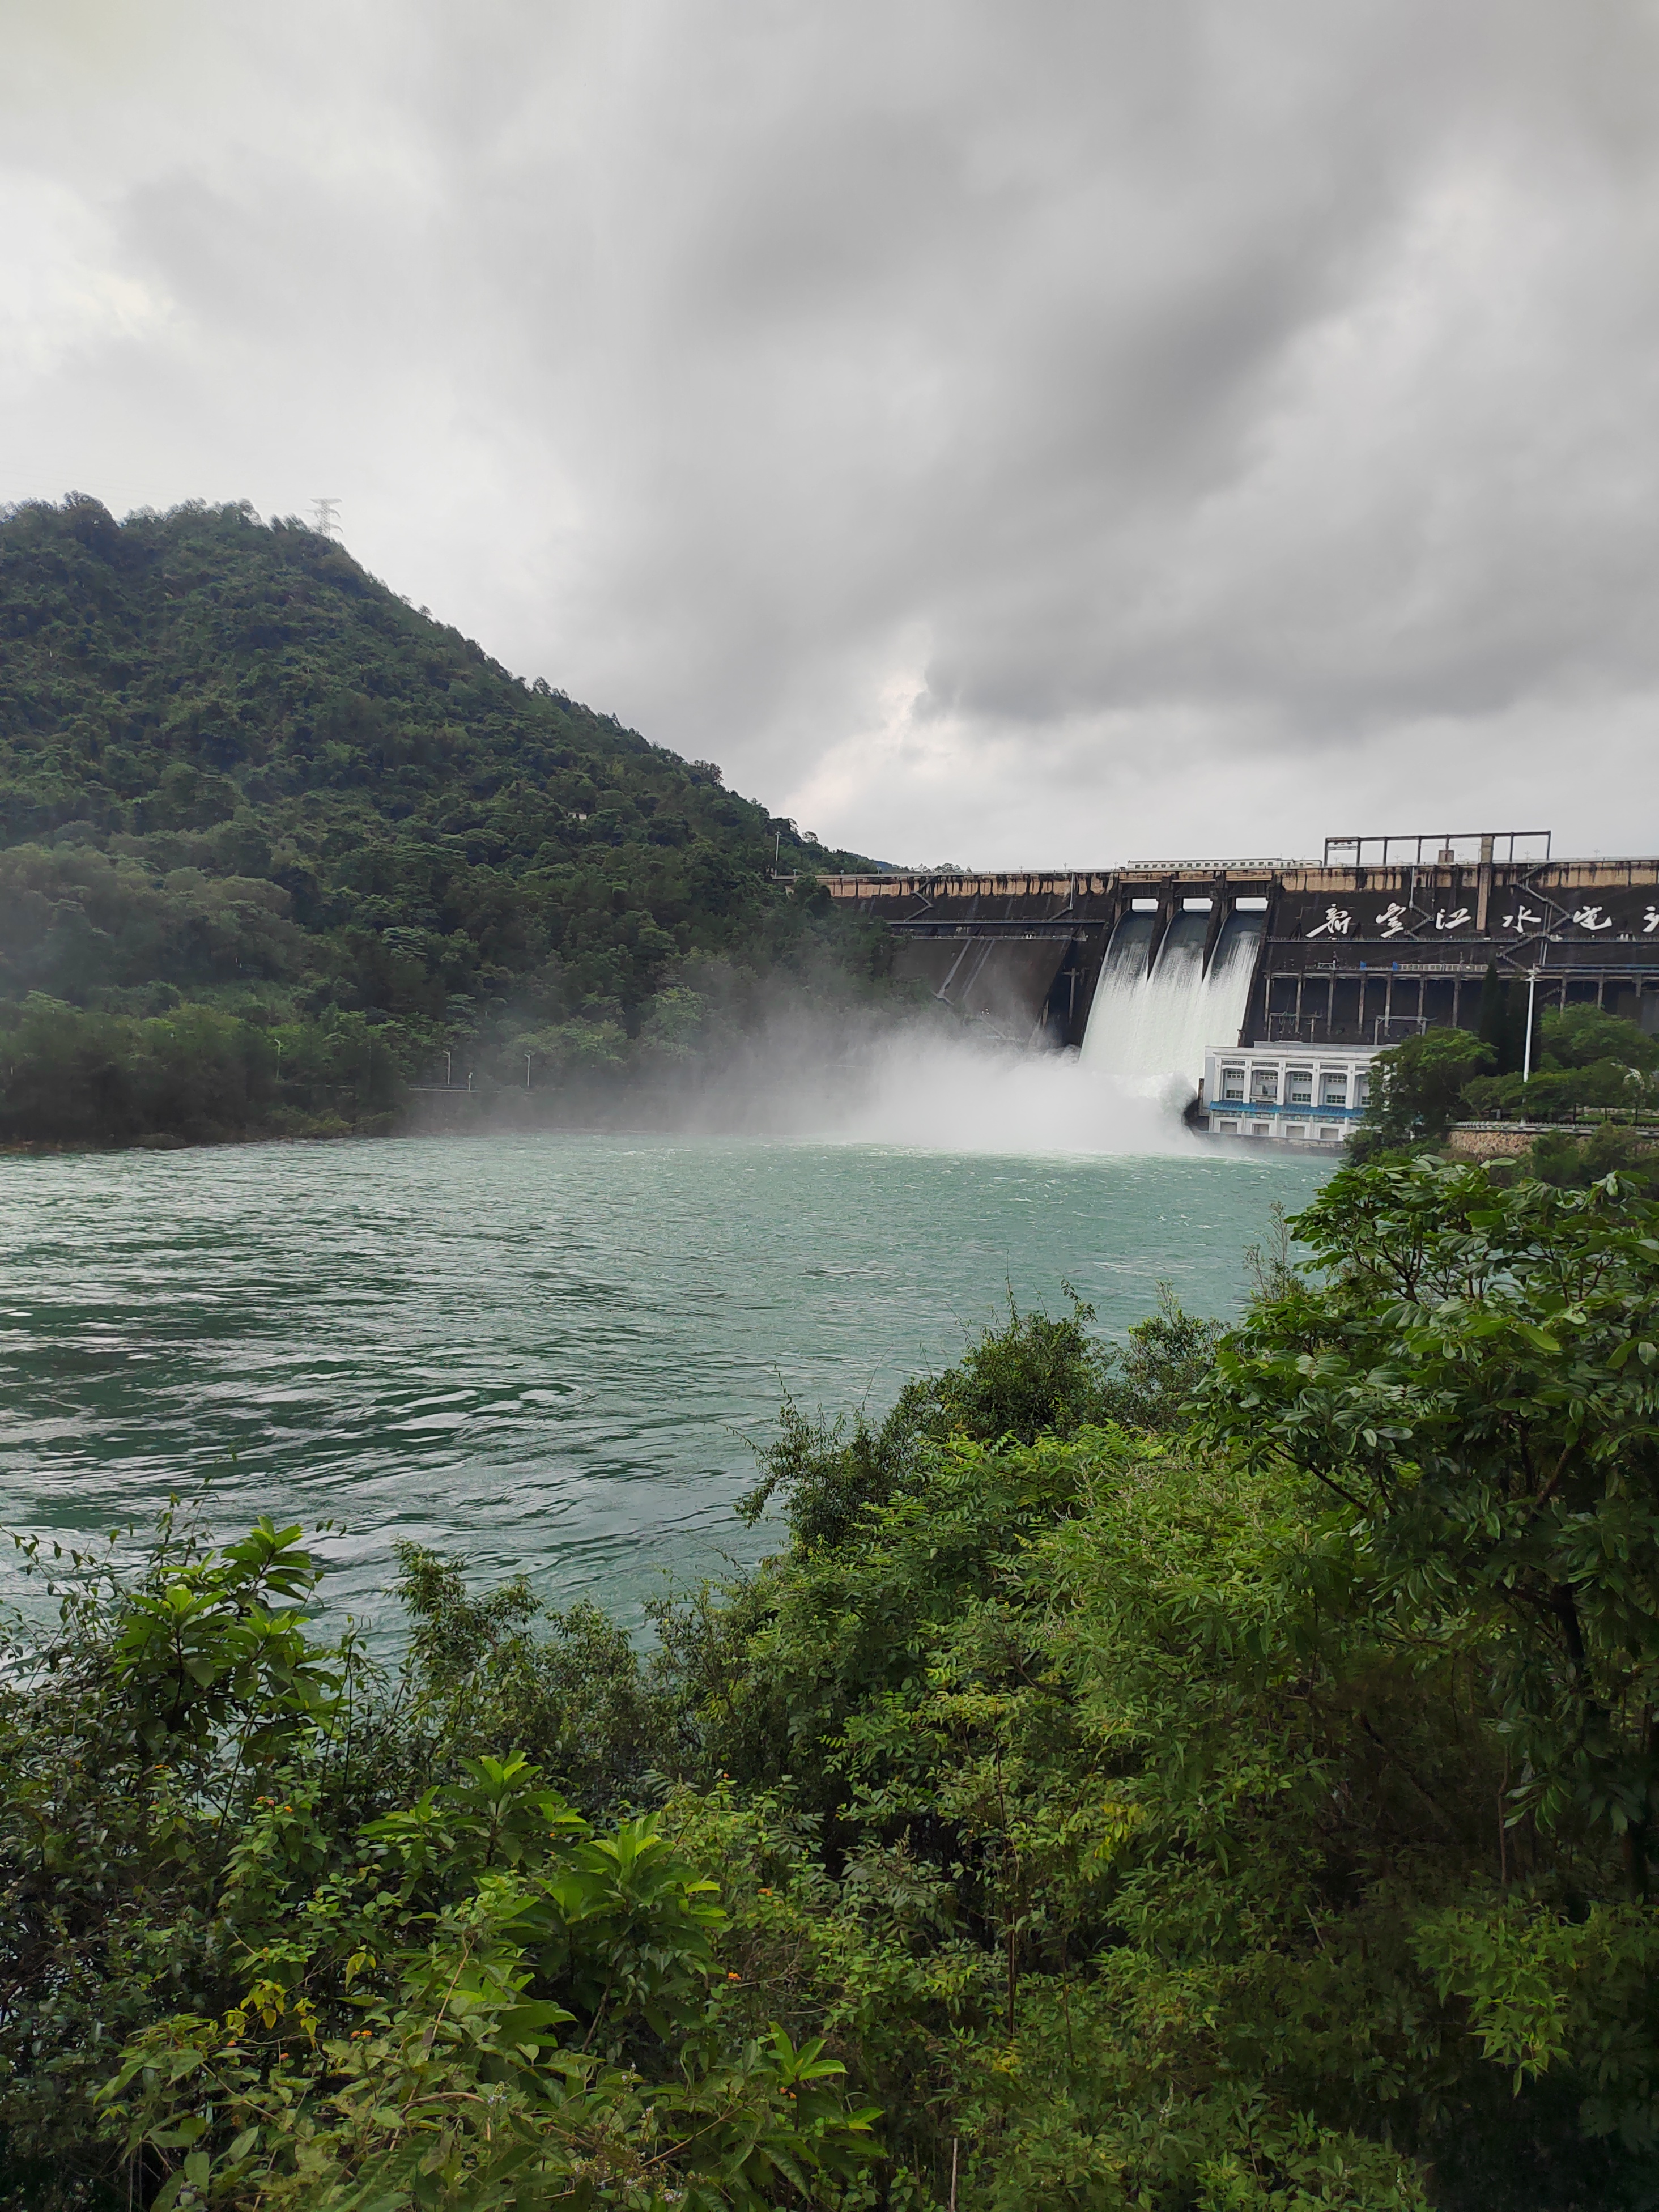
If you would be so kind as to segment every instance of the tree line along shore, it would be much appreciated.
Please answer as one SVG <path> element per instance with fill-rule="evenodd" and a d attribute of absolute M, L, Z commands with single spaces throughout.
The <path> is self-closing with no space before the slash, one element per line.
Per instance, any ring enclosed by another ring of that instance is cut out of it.
<path fill-rule="evenodd" d="M 1429 1149 L 1447 1158 L 1497 1136 L 1504 1140 L 1502 1152 L 1486 1163 L 1497 1182 L 1523 1175 L 1562 1187 L 1585 1188 L 1613 1172 L 1648 1194 L 1659 1193 L 1659 1040 L 1630 1020 L 1589 1004 L 1542 1013 L 1528 1047 L 1526 985 L 1503 982 L 1489 972 L 1478 1031 L 1432 1028 L 1376 1056 L 1365 1112 L 1346 1149 L 1360 1162 L 1408 1158 Z"/>

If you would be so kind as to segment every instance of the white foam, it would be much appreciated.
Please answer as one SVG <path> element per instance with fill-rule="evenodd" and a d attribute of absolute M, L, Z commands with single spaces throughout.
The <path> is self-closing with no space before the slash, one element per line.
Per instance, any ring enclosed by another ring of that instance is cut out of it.
<path fill-rule="evenodd" d="M 872 1052 L 834 1114 L 828 1134 L 838 1141 L 894 1145 L 937 1152 L 997 1154 L 1165 1154 L 1188 1151 L 1195 1142 L 1164 1098 L 1132 1091 L 1084 1066 L 1077 1052 L 1034 1053 L 962 1036 L 897 1036 Z"/>

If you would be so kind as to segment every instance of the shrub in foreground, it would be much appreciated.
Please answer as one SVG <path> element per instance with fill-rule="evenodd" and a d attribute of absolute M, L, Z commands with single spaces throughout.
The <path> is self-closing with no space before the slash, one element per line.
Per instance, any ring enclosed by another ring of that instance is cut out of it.
<path fill-rule="evenodd" d="M 1345 1172 L 1294 1225 L 1310 1267 L 1267 1269 L 1243 1326 L 1218 1342 L 1170 1309 L 1110 1360 L 1073 1318 L 1012 1317 L 951 1372 L 906 1393 L 880 1462 L 847 1463 L 848 1434 L 817 1424 L 776 1471 L 793 1521 L 787 1549 L 749 1577 L 665 1608 L 648 1659 L 587 1612 L 545 1616 L 523 1585 L 473 1593 L 457 1563 L 406 1554 L 410 1656 L 395 1684 L 307 1618 L 317 1570 L 287 1530 L 213 1553 L 166 1529 L 131 1582 L 82 1581 L 52 1648 L 17 1656 L 5 1703 L 0 2094 L 14 2203 L 357 2207 L 677 2204 L 1231 2212 L 1645 2207 L 1659 2202 L 1659 1940 L 1653 1915 L 1659 1212 L 1610 1182 L 1575 1193 L 1427 1165 Z"/>

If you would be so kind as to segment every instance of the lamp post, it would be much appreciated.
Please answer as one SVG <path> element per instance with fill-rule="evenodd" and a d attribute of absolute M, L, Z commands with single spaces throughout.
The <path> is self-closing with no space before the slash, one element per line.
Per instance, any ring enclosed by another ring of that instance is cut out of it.
<path fill-rule="evenodd" d="M 1547 962 L 1549 938 L 1546 934 L 1540 946 L 1539 962 L 1528 970 L 1528 988 L 1527 1030 L 1523 1051 L 1522 1086 L 1530 1080 L 1534 1026 L 1534 1012 L 1536 983 L 1542 967 Z"/>

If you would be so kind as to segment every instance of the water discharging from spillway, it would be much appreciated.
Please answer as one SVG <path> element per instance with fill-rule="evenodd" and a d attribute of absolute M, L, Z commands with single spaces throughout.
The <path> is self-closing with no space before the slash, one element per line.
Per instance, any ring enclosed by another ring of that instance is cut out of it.
<path fill-rule="evenodd" d="M 1264 915 L 1236 912 L 1225 921 L 1206 969 L 1203 952 L 1211 920 L 1207 912 L 1182 912 L 1172 920 L 1149 969 L 1148 958 L 1158 917 L 1133 912 L 1121 921 L 1113 934 L 1097 985 L 1080 1054 L 1084 1067 L 1114 1077 L 1125 1089 L 1150 1095 L 1196 1092 L 1208 1048 L 1236 1044 L 1244 1018 L 1265 924 Z"/>

